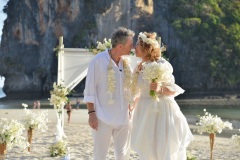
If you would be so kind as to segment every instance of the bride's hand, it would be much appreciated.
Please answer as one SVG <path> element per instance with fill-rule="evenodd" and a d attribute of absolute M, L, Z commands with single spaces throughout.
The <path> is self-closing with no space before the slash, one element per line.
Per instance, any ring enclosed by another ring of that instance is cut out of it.
<path fill-rule="evenodd" d="M 158 83 L 154 82 L 153 82 L 151 83 L 150 84 L 150 90 L 153 90 L 158 93 L 162 95 L 169 96 L 176 94 L 174 93 L 176 92 L 171 91 L 166 87 L 162 86 L 164 87 L 160 87 Z"/>
<path fill-rule="evenodd" d="M 150 85 L 150 90 L 155 90 L 153 91 L 158 92 L 160 88 L 158 83 L 154 82 L 151 82 Z"/>

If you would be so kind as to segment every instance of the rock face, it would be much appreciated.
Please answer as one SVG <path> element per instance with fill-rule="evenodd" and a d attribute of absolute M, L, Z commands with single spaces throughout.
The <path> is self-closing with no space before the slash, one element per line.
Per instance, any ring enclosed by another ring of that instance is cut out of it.
<path fill-rule="evenodd" d="M 162 38 L 162 42 L 168 46 L 168 52 L 167 53 L 174 68 L 174 73 L 177 83 L 184 88 L 190 90 L 202 90 L 211 88 L 209 81 L 209 74 L 206 70 L 205 56 L 195 57 L 194 51 L 190 51 L 188 46 L 185 46 L 183 42 L 177 38 L 173 30 L 167 20 L 168 15 L 171 14 L 169 10 L 172 0 L 139 0 L 135 1 L 131 0 L 103 0 L 99 1 L 89 0 L 40 0 L 36 1 L 32 0 L 23 0 L 19 1 L 13 0 L 9 0 L 5 9 L 7 16 L 4 25 L 0 51 L 0 61 L 1 65 L 0 70 L 0 75 L 5 77 L 4 91 L 8 97 L 20 97 L 21 95 L 30 96 L 48 96 L 53 83 L 57 77 L 57 58 L 53 50 L 58 43 L 58 36 L 64 36 L 64 44 L 66 48 L 82 47 L 80 48 L 88 47 L 94 44 L 97 40 L 102 41 L 104 37 L 110 38 L 112 31 L 119 26 L 123 26 L 132 29 L 137 34 L 141 31 L 153 31 L 158 33 Z M 174 54 L 177 49 L 178 55 Z"/>

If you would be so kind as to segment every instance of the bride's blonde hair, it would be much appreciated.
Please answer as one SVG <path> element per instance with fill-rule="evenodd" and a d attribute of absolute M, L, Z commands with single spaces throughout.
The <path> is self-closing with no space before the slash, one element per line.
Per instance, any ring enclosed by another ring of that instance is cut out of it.
<path fill-rule="evenodd" d="M 138 37 L 139 43 L 140 47 L 141 45 L 142 50 L 145 55 L 146 59 L 151 60 L 149 61 L 154 61 L 158 60 L 161 56 L 161 51 L 160 46 L 157 40 L 156 41 L 157 34 L 154 32 L 150 33 L 144 32 L 142 33 L 140 33 Z"/>

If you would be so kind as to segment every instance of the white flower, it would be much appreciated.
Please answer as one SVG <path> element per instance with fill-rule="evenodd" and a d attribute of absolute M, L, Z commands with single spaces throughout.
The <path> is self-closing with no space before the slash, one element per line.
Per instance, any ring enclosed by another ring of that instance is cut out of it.
<path fill-rule="evenodd" d="M 195 124 L 198 126 L 197 131 L 198 133 L 202 134 L 204 132 L 211 134 L 213 133 L 214 134 L 218 132 L 219 133 L 221 133 L 224 128 L 227 128 L 232 129 L 232 124 L 228 122 L 223 122 L 221 118 L 216 115 L 211 115 L 210 113 L 206 112 L 206 109 L 204 109 L 204 114 L 205 112 L 204 116 L 198 116 L 199 120 L 199 122 Z"/>
<path fill-rule="evenodd" d="M 41 132 L 45 132 L 46 131 L 48 127 L 47 126 L 48 120 L 47 115 L 48 117 L 48 111 L 43 111 L 33 112 L 29 110 L 25 110 L 25 115 L 23 115 L 22 120 L 22 122 L 27 130 L 32 129 L 37 129 L 41 131 Z"/>
<path fill-rule="evenodd" d="M 145 41 L 145 43 L 153 45 L 155 48 L 160 48 L 160 46 L 157 40 L 149 38 L 147 38 L 147 37 L 144 33 L 140 32 L 138 36 L 138 40 L 140 37 L 144 43 Z"/>
<path fill-rule="evenodd" d="M 54 105 L 54 108 L 60 111 L 65 104 L 66 104 L 68 99 L 67 96 L 70 92 L 70 90 L 61 84 L 59 85 L 57 85 L 54 81 L 53 86 L 53 90 L 50 91 L 51 96 L 49 100 L 50 101 L 50 105 Z"/>
<path fill-rule="evenodd" d="M 51 157 L 62 156 L 66 154 L 67 152 L 67 146 L 66 148 L 67 144 L 65 141 L 58 141 L 57 143 L 52 145 L 50 148 L 50 155 Z"/>
<path fill-rule="evenodd" d="M 113 96 L 113 92 L 115 91 L 115 85 L 116 81 L 115 76 L 115 72 L 112 67 L 112 61 L 110 60 L 108 68 L 107 83 L 108 87 L 107 92 L 108 93 L 110 97 L 109 98 L 109 104 L 113 104 L 114 102 L 114 100 L 112 96 Z"/>
<path fill-rule="evenodd" d="M 238 147 L 240 150 L 240 136 L 236 134 L 234 135 L 232 135 L 231 139 L 231 143 L 233 147 Z"/>
<path fill-rule="evenodd" d="M 20 147 L 22 149 L 26 149 L 29 145 L 30 144 L 26 141 L 25 137 L 22 136 L 23 132 L 25 129 L 23 125 L 17 121 L 15 120 L 8 120 L 4 118 L 2 118 L 0 122 L 0 143 L 6 143 L 7 145 L 7 149 L 10 149 L 16 146 Z"/>
<path fill-rule="evenodd" d="M 152 82 L 156 82 L 160 84 L 162 86 L 171 83 L 172 77 L 172 70 L 168 67 L 167 63 L 157 63 L 155 60 L 154 62 L 146 63 L 146 62 L 142 64 L 143 68 L 143 79 L 148 82 L 150 83 Z M 150 95 L 156 100 L 160 100 L 158 98 L 158 95 L 154 92 L 150 91 Z"/>
<path fill-rule="evenodd" d="M 22 103 L 22 105 L 24 108 L 25 110 L 28 106 L 28 105 L 24 103 Z"/>
<path fill-rule="evenodd" d="M 138 93 L 137 87 L 136 83 L 137 85 L 138 76 L 138 72 L 136 72 L 132 73 L 130 65 L 130 59 L 127 57 L 122 57 L 123 61 L 124 75 L 124 88 L 125 96 L 128 100 L 130 104 L 131 105 L 132 105 Z"/>
<path fill-rule="evenodd" d="M 104 50 L 112 48 L 111 39 L 108 39 L 108 41 L 105 37 L 104 40 L 104 42 L 103 43 L 98 41 L 97 42 L 97 47 L 96 48 L 92 48 L 89 50 L 95 54 L 100 53 L 98 52 L 106 51 Z"/>
<path fill-rule="evenodd" d="M 131 95 L 132 81 L 133 81 L 132 78 L 133 78 L 130 66 L 129 58 L 126 57 L 122 57 L 123 63 L 124 81 L 124 90 L 128 98 L 131 98 L 132 94 Z M 116 86 L 116 81 L 115 72 L 112 66 L 113 66 L 111 59 L 110 59 L 108 67 L 107 83 L 108 89 L 107 87 L 107 92 L 109 95 L 109 103 L 112 104 L 114 103 L 113 93 L 114 93 Z M 99 42 L 97 42 L 97 46 L 96 49 L 89 49 L 96 54 L 107 49 L 108 49 L 112 48 L 111 39 L 108 39 L 104 38 L 104 42 L 103 43 Z"/>

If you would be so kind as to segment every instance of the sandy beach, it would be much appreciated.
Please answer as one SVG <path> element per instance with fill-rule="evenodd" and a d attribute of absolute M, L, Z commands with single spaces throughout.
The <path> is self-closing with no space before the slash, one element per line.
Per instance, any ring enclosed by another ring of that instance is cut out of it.
<path fill-rule="evenodd" d="M 71 123 L 66 125 L 67 117 L 66 110 L 64 115 L 65 123 L 64 130 L 67 137 L 66 138 L 70 152 L 70 156 L 72 160 L 91 160 L 93 151 L 93 144 L 91 134 L 91 130 L 87 123 L 88 117 L 86 109 L 74 109 L 72 113 Z M 52 109 L 48 109 L 48 117 L 51 122 L 48 125 L 49 128 L 47 132 L 42 133 L 36 130 L 33 134 L 33 140 L 31 149 L 32 151 L 27 155 L 23 153 L 16 147 L 9 151 L 8 151 L 5 160 L 49 160 L 56 159 L 60 160 L 65 158 L 63 157 L 50 157 L 49 148 L 51 145 L 55 143 L 56 123 L 56 112 Z M 240 153 L 238 148 L 232 147 L 230 143 L 232 134 L 239 134 L 238 130 L 234 129 L 235 130 L 224 130 L 222 134 L 218 135 L 215 140 L 214 150 L 213 155 L 214 160 L 236 160 L 240 159 Z M 187 151 L 193 155 L 199 160 L 209 160 L 210 153 L 209 144 L 209 139 L 208 135 L 200 135 L 195 132 L 193 132 L 195 140 L 188 145 Z M 0 109 L 0 117 L 4 117 L 10 119 L 20 119 L 23 113 L 23 109 Z M 190 127 L 193 131 L 196 127 L 194 124 L 194 119 L 191 117 L 187 117 Z M 114 156 L 113 147 L 111 146 L 108 156 L 108 160 L 113 160 Z M 130 159 L 133 160 L 138 159 L 137 155 L 132 149 L 131 151 Z M 34 111 L 38 111 L 36 108 Z"/>

